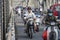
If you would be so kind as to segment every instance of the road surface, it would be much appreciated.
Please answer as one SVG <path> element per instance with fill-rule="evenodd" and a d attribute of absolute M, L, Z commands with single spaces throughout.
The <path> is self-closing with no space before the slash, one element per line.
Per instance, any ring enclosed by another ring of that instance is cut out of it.
<path fill-rule="evenodd" d="M 21 17 L 16 14 L 15 15 L 15 21 L 16 25 L 15 29 L 16 35 L 16 40 L 44 40 L 42 39 L 42 35 L 43 29 L 45 27 L 41 26 L 38 28 L 40 28 L 40 32 L 34 33 L 33 38 L 34 39 L 29 39 L 26 33 L 24 33 L 24 29 L 25 29 L 24 23 Z"/>

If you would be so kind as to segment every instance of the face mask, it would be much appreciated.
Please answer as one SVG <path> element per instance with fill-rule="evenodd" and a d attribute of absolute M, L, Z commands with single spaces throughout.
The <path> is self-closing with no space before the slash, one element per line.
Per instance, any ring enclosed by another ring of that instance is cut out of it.
<path fill-rule="evenodd" d="M 51 16 L 54 14 L 51 13 L 47 15 Z"/>

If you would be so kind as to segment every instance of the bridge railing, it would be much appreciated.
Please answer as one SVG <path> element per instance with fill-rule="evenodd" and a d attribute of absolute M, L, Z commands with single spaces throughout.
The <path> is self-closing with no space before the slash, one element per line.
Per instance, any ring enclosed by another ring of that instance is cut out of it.
<path fill-rule="evenodd" d="M 12 8 L 11 17 L 9 23 L 8 31 L 7 35 L 6 39 L 7 37 L 7 40 L 15 40 L 15 32 L 14 21 L 14 17 L 13 10 Z"/>

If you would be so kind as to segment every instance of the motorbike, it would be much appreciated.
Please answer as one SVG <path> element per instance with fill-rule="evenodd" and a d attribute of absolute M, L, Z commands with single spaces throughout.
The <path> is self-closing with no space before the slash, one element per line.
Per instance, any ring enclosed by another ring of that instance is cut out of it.
<path fill-rule="evenodd" d="M 33 26 L 34 28 L 33 23 L 33 19 L 31 19 L 27 21 L 27 31 L 28 37 L 32 39 L 33 37 Z M 31 17 L 30 16 L 30 18 L 31 18 Z"/>
<path fill-rule="evenodd" d="M 37 31 L 39 31 L 40 21 L 40 16 L 36 16 L 36 21 Z"/>
<path fill-rule="evenodd" d="M 16 10 L 16 14 L 18 14 L 18 16 L 21 16 L 21 8 L 19 8 Z"/>
<path fill-rule="evenodd" d="M 55 22 L 51 22 L 49 25 L 48 29 L 47 30 L 47 40 L 58 40 L 58 31 L 56 25 L 56 23 Z"/>

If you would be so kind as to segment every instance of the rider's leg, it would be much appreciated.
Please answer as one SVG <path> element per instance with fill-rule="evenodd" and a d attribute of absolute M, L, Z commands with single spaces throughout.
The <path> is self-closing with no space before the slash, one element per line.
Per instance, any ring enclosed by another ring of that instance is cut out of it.
<path fill-rule="evenodd" d="M 34 23 L 34 31 L 38 30 L 37 29 L 35 22 Z"/>

